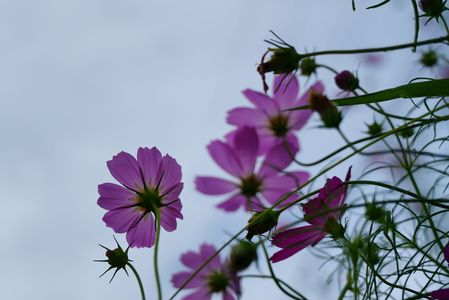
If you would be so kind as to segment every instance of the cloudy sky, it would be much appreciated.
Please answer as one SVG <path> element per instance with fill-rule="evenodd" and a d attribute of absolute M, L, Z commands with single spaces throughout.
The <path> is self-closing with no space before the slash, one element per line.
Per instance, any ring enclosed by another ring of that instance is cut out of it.
<path fill-rule="evenodd" d="M 1 244 L 0 299 L 68 299 L 139 299 L 136 281 L 121 273 L 108 285 L 108 278 L 97 278 L 108 266 L 94 263 L 92 259 L 102 259 L 104 254 L 98 243 L 113 247 L 112 230 L 105 227 L 101 219 L 104 211 L 96 205 L 98 183 L 113 181 L 104 163 L 121 150 L 135 154 L 139 146 L 156 146 L 164 153 L 170 153 L 182 165 L 185 188 L 182 196 L 184 218 L 176 232 L 162 235 L 160 258 L 163 285 L 166 297 L 174 292 L 170 282 L 171 274 L 183 268 L 179 262 L 180 254 L 205 242 L 219 245 L 246 223 L 247 215 L 240 213 L 229 216 L 213 208 L 220 199 L 203 196 L 194 190 L 193 181 L 196 175 L 222 175 L 208 156 L 205 147 L 210 140 L 222 137 L 231 128 L 224 123 L 227 110 L 246 103 L 240 91 L 246 88 L 261 89 L 261 82 L 254 69 L 266 47 L 263 40 L 271 37 L 268 30 L 273 30 L 301 51 L 378 46 L 412 41 L 413 32 L 412 12 L 407 1 L 397 1 L 373 12 L 362 9 L 376 1 L 358 1 L 360 8 L 356 13 L 351 10 L 351 1 L 249 0 L 194 0 L 188 1 L 160 0 L 1 0 L 0 5 L 0 152 L 0 212 Z M 361 56 L 323 58 L 320 62 L 329 63 L 338 69 L 358 70 L 361 80 L 372 90 L 407 82 L 410 78 L 403 73 L 423 71 L 410 63 L 419 59 L 409 51 L 402 51 L 384 58 L 382 67 L 367 66 Z M 305 251 L 287 263 L 278 263 L 277 268 L 280 275 L 312 299 L 319 299 L 318 295 L 332 296 L 336 289 L 335 284 L 327 285 L 326 280 L 333 267 L 320 268 L 320 262 Z M 315 119 L 300 135 L 302 148 L 301 159 L 307 161 L 326 153 L 341 141 L 336 136 L 314 128 L 318 123 Z M 142 276 L 151 300 L 155 294 L 152 267 L 152 250 L 140 249 L 129 252 Z M 254 299 L 270 292 L 270 299 L 284 299 L 272 283 L 247 280 L 243 282 L 244 299 Z M 336 93 L 329 75 L 324 72 L 322 77 L 331 96 Z M 313 81 L 301 78 L 302 86 L 310 85 Z M 260 269 L 265 271 L 265 262 L 260 260 Z M 360 120 L 366 117 L 355 114 L 354 119 Z M 124 235 L 117 235 L 119 241 L 124 242 Z M 345 166 L 336 171 L 343 175 Z M 423 37 L 433 35 L 429 30 Z"/>

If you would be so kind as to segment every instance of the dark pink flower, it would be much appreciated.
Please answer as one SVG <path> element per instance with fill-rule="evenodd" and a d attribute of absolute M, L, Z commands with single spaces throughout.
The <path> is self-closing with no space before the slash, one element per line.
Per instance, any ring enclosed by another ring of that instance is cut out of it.
<path fill-rule="evenodd" d="M 259 150 L 259 139 L 256 130 L 252 127 L 240 127 L 226 142 L 215 140 L 208 145 L 209 154 L 222 169 L 235 178 L 233 181 L 214 177 L 204 177 L 200 176 L 196 178 L 196 187 L 199 192 L 209 195 L 219 195 L 232 194 L 227 200 L 217 206 L 226 211 L 235 211 L 242 206 L 248 211 L 261 211 L 264 206 L 264 198 L 268 203 L 273 204 L 282 196 L 296 188 L 309 178 L 309 174 L 303 171 L 284 173 L 280 173 L 292 162 L 292 157 L 284 144 L 278 144 L 267 152 L 261 165 L 256 168 L 256 164 Z M 298 147 L 294 138 L 286 141 L 289 148 L 297 151 Z M 298 197 L 293 195 L 281 203 L 285 205 Z"/>
<path fill-rule="evenodd" d="M 284 231 L 274 235 L 272 244 L 283 249 L 274 254 L 270 259 L 273 263 L 286 259 L 310 245 L 313 246 L 323 239 L 328 233 L 337 234 L 341 233 L 341 226 L 338 222 L 344 211 L 344 201 L 346 193 L 346 187 L 340 178 L 334 176 L 333 178 L 327 179 L 326 183 L 319 193 L 317 197 L 302 205 L 304 210 L 304 218 L 310 225 L 295 228 Z M 347 173 L 345 181 L 349 181 L 351 174 L 351 167 Z"/>
<path fill-rule="evenodd" d="M 445 288 L 447 289 L 442 289 L 431 292 L 430 294 L 433 299 L 442 300 L 449 300 L 449 288 Z M 445 246 L 444 251 L 444 257 L 447 263 L 448 262 L 449 264 L 449 244 Z"/>
<path fill-rule="evenodd" d="M 308 98 L 311 88 L 317 92 L 322 93 L 324 88 L 321 82 L 315 83 L 302 97 L 298 97 L 299 89 L 299 84 L 295 75 L 291 76 L 279 75 L 275 77 L 273 85 L 274 95 L 270 97 L 263 93 L 248 89 L 242 92 L 246 97 L 256 108 L 242 107 L 236 108 L 228 112 L 227 123 L 240 127 L 245 126 L 251 126 L 257 129 L 260 139 L 260 146 L 259 150 L 261 154 L 265 153 L 271 147 L 286 138 L 297 139 L 293 132 L 302 128 L 306 123 L 312 114 L 312 110 L 283 111 L 287 109 L 308 104 Z"/>
<path fill-rule="evenodd" d="M 98 186 L 99 198 L 97 204 L 108 211 L 103 217 L 103 221 L 117 233 L 127 233 L 127 241 L 131 247 L 150 247 L 154 244 L 156 228 L 155 215 L 159 212 L 161 226 L 167 231 L 174 231 L 177 226 L 177 218 L 183 219 L 181 211 L 182 206 L 179 196 L 183 188 L 181 168 L 175 159 L 166 154 L 163 158 L 158 148 L 138 148 L 137 159 L 127 152 L 120 152 L 106 163 L 112 176 L 123 186 L 112 183 L 103 183 Z"/>
<path fill-rule="evenodd" d="M 229 270 L 227 264 L 221 261 L 219 255 L 217 255 L 200 271 L 195 276 L 184 288 L 187 289 L 195 289 L 192 293 L 184 297 L 183 300 L 210 300 L 213 294 L 218 293 L 222 293 L 223 300 L 232 300 L 237 299 L 240 292 L 239 278 Z M 207 244 L 202 244 L 199 253 L 197 253 L 190 251 L 181 255 L 181 262 L 190 270 L 174 274 L 171 281 L 176 288 L 180 288 L 194 273 L 204 262 L 216 252 L 214 246 Z"/>

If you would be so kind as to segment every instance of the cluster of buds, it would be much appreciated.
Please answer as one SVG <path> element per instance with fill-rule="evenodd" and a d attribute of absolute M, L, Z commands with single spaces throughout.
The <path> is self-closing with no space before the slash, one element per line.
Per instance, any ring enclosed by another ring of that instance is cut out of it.
<path fill-rule="evenodd" d="M 329 128 L 338 128 L 342 120 L 342 116 L 335 105 L 324 95 L 316 91 L 312 90 L 309 96 L 309 103 L 312 110 L 318 112 L 324 125 L 324 127 Z"/>

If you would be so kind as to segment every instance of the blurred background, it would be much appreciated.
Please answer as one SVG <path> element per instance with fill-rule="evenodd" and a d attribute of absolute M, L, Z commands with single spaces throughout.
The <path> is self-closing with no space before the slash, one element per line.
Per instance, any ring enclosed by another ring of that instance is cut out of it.
<path fill-rule="evenodd" d="M 267 46 L 262 40 L 272 37 L 268 30 L 273 30 L 299 51 L 360 48 L 411 42 L 413 38 L 413 12 L 408 1 L 395 1 L 377 10 L 364 9 L 378 1 L 357 1 L 357 12 L 352 12 L 351 1 L 246 0 L 182 1 L 126 0 L 0 0 L 0 202 L 1 247 L 0 299 L 140 299 L 136 281 L 120 271 L 112 283 L 108 284 L 110 274 L 97 278 L 108 266 L 91 260 L 104 258 L 104 251 L 97 244 L 114 247 L 113 233 L 101 220 L 105 211 L 96 205 L 98 183 L 115 182 L 106 167 L 106 161 L 122 150 L 135 154 L 139 146 L 156 146 L 163 152 L 174 156 L 182 166 L 185 186 L 182 196 L 184 220 L 178 223 L 178 230 L 169 234 L 163 231 L 160 249 L 160 263 L 165 299 L 175 291 L 170 282 L 173 273 L 184 269 L 178 258 L 186 250 L 197 250 L 201 243 L 206 242 L 219 246 L 247 222 L 248 215 L 242 212 L 230 215 L 213 208 L 223 197 L 208 197 L 195 191 L 193 182 L 196 175 L 223 175 L 221 171 L 208 156 L 205 146 L 213 139 L 220 138 L 232 128 L 225 123 L 226 112 L 234 107 L 249 105 L 240 92 L 247 88 L 262 90 L 262 84 L 255 68 Z M 384 56 L 374 64 L 362 56 L 320 58 L 317 62 L 330 64 L 338 70 L 357 71 L 362 85 L 371 91 L 409 82 L 411 73 L 423 76 L 434 76 L 435 71 L 425 70 L 418 65 L 420 50 L 414 54 L 408 49 Z M 311 299 L 334 299 L 338 289 L 338 280 L 328 281 L 328 276 L 335 270 L 333 265 L 324 265 L 307 250 L 286 261 L 275 265 L 276 273 Z M 343 143 L 337 135 L 317 128 L 318 120 L 315 116 L 299 134 L 301 151 L 297 156 L 303 161 L 312 161 Z M 152 249 L 130 249 L 130 255 L 141 275 L 150 299 L 156 294 L 152 266 Z M 242 282 L 244 299 L 285 299 L 271 281 L 246 279 Z M 351 128 L 352 122 L 371 121 L 373 116 L 360 115 L 355 112 L 343 121 L 343 129 L 354 137 L 361 134 L 362 128 Z M 327 95 L 335 97 L 338 93 L 330 73 L 322 70 L 318 77 L 325 82 Z M 444 35 L 431 23 L 422 30 L 420 38 Z M 302 90 L 316 80 L 301 77 Z M 348 164 L 336 170 L 332 175 L 344 176 Z M 263 273 L 267 264 L 261 259 L 258 265 Z M 124 235 L 116 235 L 120 242 L 125 243 Z M 355 174 L 361 171 L 353 160 Z M 247 273 L 257 273 L 257 268 L 253 267 Z"/>

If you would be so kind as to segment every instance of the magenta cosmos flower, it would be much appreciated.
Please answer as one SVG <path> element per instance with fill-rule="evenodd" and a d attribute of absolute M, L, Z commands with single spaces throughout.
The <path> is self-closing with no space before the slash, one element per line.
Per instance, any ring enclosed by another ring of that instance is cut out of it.
<path fill-rule="evenodd" d="M 235 211 L 242 206 L 248 211 L 261 211 L 264 207 L 264 198 L 269 204 L 273 204 L 282 196 L 296 188 L 309 178 L 309 174 L 303 171 L 284 173 L 280 173 L 292 162 L 292 157 L 284 144 L 279 144 L 267 152 L 260 167 L 255 168 L 259 150 L 259 139 L 256 130 L 252 127 L 246 127 L 239 128 L 226 143 L 218 140 L 211 142 L 208 146 L 209 153 L 218 165 L 235 179 L 231 181 L 214 177 L 197 177 L 195 182 L 198 191 L 207 195 L 220 195 L 231 194 L 227 200 L 217 206 L 228 212 Z M 287 146 L 297 152 L 298 146 L 295 139 L 288 139 Z M 298 197 L 292 195 L 281 204 L 285 205 Z"/>
<path fill-rule="evenodd" d="M 127 233 L 127 241 L 131 247 L 150 247 L 154 244 L 156 228 L 156 215 L 160 214 L 160 225 L 167 231 L 174 231 L 177 226 L 177 218 L 183 219 L 181 211 L 182 206 L 179 196 L 183 188 L 181 169 L 180 165 L 169 155 L 162 156 L 158 148 L 138 148 L 137 159 L 127 152 L 120 152 L 106 163 L 112 176 L 123 186 L 112 183 L 103 183 L 98 186 L 99 198 L 97 204 L 108 211 L 103 218 L 104 222 L 117 233 Z"/>
<path fill-rule="evenodd" d="M 431 292 L 430 294 L 433 299 L 442 300 L 449 300 L 449 288 L 445 288 L 447 289 L 442 289 Z M 447 263 L 448 262 L 449 264 L 449 245 L 446 245 L 445 249 L 444 250 L 444 257 Z"/>
<path fill-rule="evenodd" d="M 333 233 L 341 228 L 338 222 L 344 211 L 344 201 L 346 193 L 346 187 L 339 177 L 334 177 L 327 180 L 325 185 L 319 192 L 318 196 L 307 203 L 302 205 L 305 213 L 304 218 L 310 225 L 295 228 L 284 231 L 273 236 L 272 244 L 283 249 L 274 254 L 270 259 L 273 262 L 278 262 L 291 256 L 310 245 L 313 246 L 323 239 L 328 233 Z M 347 173 L 345 181 L 349 181 L 351 174 L 351 167 Z"/>
<path fill-rule="evenodd" d="M 260 139 L 260 153 L 264 153 L 272 146 L 286 138 L 297 139 L 293 132 L 302 128 L 306 123 L 312 114 L 312 110 L 306 110 L 284 111 L 284 110 L 299 106 L 307 105 L 309 94 L 312 89 L 320 93 L 324 92 L 324 88 L 321 82 L 315 83 L 303 96 L 298 98 L 299 88 L 299 84 L 295 75 L 291 76 L 279 75 L 275 77 L 273 85 L 274 95 L 270 97 L 263 93 L 248 89 L 242 92 L 246 97 L 256 108 L 240 107 L 236 108 L 228 112 L 227 121 L 228 123 L 239 127 L 244 126 L 253 126 L 257 129 Z"/>
<path fill-rule="evenodd" d="M 183 300 L 207 300 L 211 299 L 212 295 L 218 293 L 222 293 L 223 300 L 235 300 L 240 294 L 240 288 L 239 279 L 236 275 L 229 271 L 227 264 L 221 261 L 219 255 L 217 255 L 200 271 L 195 276 L 184 288 L 187 289 L 196 289 L 192 293 L 184 297 Z M 173 275 L 172 280 L 173 285 L 177 288 L 180 288 L 204 262 L 216 252 L 214 246 L 207 244 L 201 245 L 199 253 L 197 253 L 190 251 L 181 255 L 181 262 L 190 269 L 187 271 L 177 273 Z"/>

